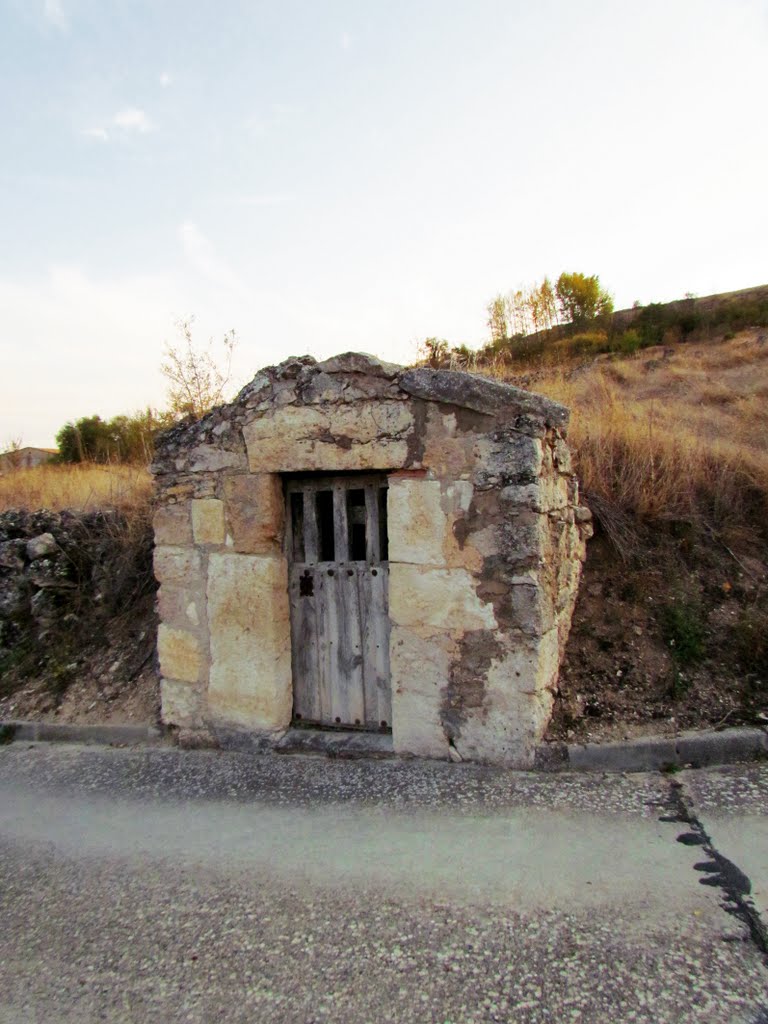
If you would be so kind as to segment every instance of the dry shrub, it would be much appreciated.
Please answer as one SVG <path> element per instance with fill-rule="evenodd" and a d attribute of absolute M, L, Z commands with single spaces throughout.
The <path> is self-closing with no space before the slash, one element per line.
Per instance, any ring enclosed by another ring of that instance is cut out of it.
<path fill-rule="evenodd" d="M 107 507 L 129 510 L 133 507 L 145 505 L 151 495 L 152 485 L 150 476 L 146 468 L 127 465 L 103 465 L 81 463 L 72 465 L 45 465 L 34 468 L 15 470 L 0 477 L 0 509 L 33 509 L 46 508 L 56 511 L 66 509 L 89 510 Z"/>
<path fill-rule="evenodd" d="M 755 393 L 765 385 L 766 363 L 757 361 L 748 377 L 712 379 L 708 356 L 717 363 L 722 355 L 718 346 L 711 351 L 677 354 L 642 371 L 642 357 L 591 366 L 575 375 L 550 375 L 536 382 L 536 388 L 572 408 L 571 442 L 575 452 L 583 491 L 594 512 L 620 550 L 631 546 L 632 523 L 671 521 L 718 529 L 737 527 L 764 536 L 768 519 L 768 436 L 765 407 Z"/>

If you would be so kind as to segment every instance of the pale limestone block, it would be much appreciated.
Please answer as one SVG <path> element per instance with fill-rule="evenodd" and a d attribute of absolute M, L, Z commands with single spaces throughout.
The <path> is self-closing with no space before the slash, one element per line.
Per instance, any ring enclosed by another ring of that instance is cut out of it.
<path fill-rule="evenodd" d="M 226 477 L 224 483 L 228 527 L 232 540 L 232 545 L 237 552 L 257 554 L 278 553 L 282 543 L 284 527 L 285 507 L 281 478 L 278 474 L 266 473 L 257 473 Z"/>
<path fill-rule="evenodd" d="M 436 480 L 392 477 L 389 482 L 387 501 L 387 517 L 390 561 L 423 565 L 443 566 L 447 564 L 446 549 L 453 538 L 450 532 L 450 523 L 441 503 L 441 483 Z"/>
<path fill-rule="evenodd" d="M 205 715 L 205 691 L 202 685 L 177 680 L 162 678 L 160 686 L 161 700 L 161 717 L 164 724 L 185 728 L 199 729 L 203 726 Z"/>
<path fill-rule="evenodd" d="M 222 545 L 225 540 L 224 503 L 220 500 L 213 498 L 192 500 L 191 514 L 194 540 L 197 545 Z"/>
<path fill-rule="evenodd" d="M 455 414 L 442 414 L 438 408 L 431 403 L 427 405 L 426 426 L 426 435 L 424 443 L 423 465 L 434 472 L 437 477 L 444 479 L 457 479 L 470 473 L 474 465 L 473 448 L 476 439 L 471 435 L 461 435 L 457 433 L 457 422 Z"/>
<path fill-rule="evenodd" d="M 335 471 L 402 468 L 408 460 L 408 436 L 413 428 L 413 418 L 409 403 L 394 401 L 361 404 L 349 405 L 293 407 L 289 410 L 272 410 L 243 427 L 250 469 L 254 472 L 287 472 L 320 470 Z"/>
<path fill-rule="evenodd" d="M 160 584 L 192 585 L 196 581 L 200 579 L 201 571 L 200 553 L 194 548 L 161 545 L 156 547 L 154 551 L 154 574 Z"/>
<path fill-rule="evenodd" d="M 422 626 L 461 631 L 493 628 L 497 625 L 492 604 L 482 603 L 477 594 L 473 577 L 467 570 L 459 568 L 446 569 L 397 563 L 390 563 L 390 619 L 395 624 L 406 626 Z"/>
<path fill-rule="evenodd" d="M 551 687 L 556 679 L 559 660 L 558 632 L 554 628 L 534 643 L 519 644 L 501 658 L 492 660 L 485 682 L 485 698 L 481 708 L 469 709 L 461 723 L 459 734 L 454 737 L 455 747 L 464 759 L 508 764 L 513 767 L 523 768 L 532 767 L 537 743 L 541 740 L 551 713 L 552 697 Z"/>
<path fill-rule="evenodd" d="M 473 544 L 459 545 L 454 532 L 455 522 L 468 512 L 474 488 L 468 480 L 449 483 L 423 478 L 390 476 L 387 504 L 390 561 L 414 564 L 464 568 L 477 573 L 482 569 L 483 557 Z"/>
<path fill-rule="evenodd" d="M 224 469 L 233 469 L 246 470 L 246 459 L 244 454 L 209 445 L 201 444 L 192 450 L 184 460 L 176 460 L 182 461 L 182 465 L 177 465 L 178 469 L 188 468 L 190 472 L 196 473 L 201 472 L 217 472 Z"/>
<path fill-rule="evenodd" d="M 196 629 L 201 621 L 200 609 L 204 604 L 204 595 L 201 588 L 188 587 L 165 583 L 158 590 L 158 611 L 160 620 L 167 625 L 177 628 L 192 630 Z"/>
<path fill-rule="evenodd" d="M 183 502 L 173 505 L 166 505 L 157 509 L 153 519 L 155 545 L 187 545 L 192 543 L 193 538 L 189 502 Z"/>
<path fill-rule="evenodd" d="M 243 727 L 257 731 L 272 731 L 286 728 L 290 723 L 292 696 L 287 564 L 283 557 L 264 557 L 226 552 L 212 552 L 209 559 L 207 592 L 211 658 L 208 704 L 210 720 L 215 725 Z"/>
<path fill-rule="evenodd" d="M 163 677 L 189 682 L 196 682 L 200 679 L 203 668 L 203 653 L 199 637 L 193 632 L 172 627 L 162 622 L 158 629 L 158 653 L 161 673 Z"/>
<path fill-rule="evenodd" d="M 395 625 L 390 634 L 390 657 L 392 688 L 393 743 L 395 752 L 435 758 L 447 758 L 449 753 L 449 744 L 442 726 L 440 715 L 443 691 L 448 684 L 451 658 L 457 646 L 448 635 L 436 636 L 424 640 L 411 630 Z"/>

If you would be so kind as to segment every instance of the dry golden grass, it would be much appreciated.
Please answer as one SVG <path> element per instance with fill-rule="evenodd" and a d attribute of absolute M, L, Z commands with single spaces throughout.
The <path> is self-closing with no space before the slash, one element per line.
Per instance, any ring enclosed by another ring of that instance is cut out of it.
<path fill-rule="evenodd" d="M 768 403 L 768 342 L 765 331 L 750 330 L 728 341 L 645 350 L 632 357 L 600 359 L 568 376 L 554 372 L 540 376 L 532 387 L 572 408 L 571 439 L 576 455 L 584 494 L 609 518 L 612 512 L 655 520 L 685 521 L 715 527 L 744 528 L 765 534 L 768 521 Z"/>
<path fill-rule="evenodd" d="M 64 509 L 88 510 L 109 507 L 128 510 L 147 503 L 152 491 L 151 477 L 145 468 L 125 465 L 76 464 L 72 465 L 45 465 L 34 468 L 15 470 L 0 477 L 0 511 L 12 508 L 35 509 L 46 508 L 56 511 Z"/>

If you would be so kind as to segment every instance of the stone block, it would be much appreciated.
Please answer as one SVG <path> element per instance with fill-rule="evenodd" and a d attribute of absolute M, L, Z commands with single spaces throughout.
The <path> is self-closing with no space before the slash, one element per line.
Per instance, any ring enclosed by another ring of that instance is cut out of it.
<path fill-rule="evenodd" d="M 176 546 L 192 544 L 193 538 L 189 502 L 184 502 L 164 506 L 157 509 L 153 519 L 155 545 L 171 545 Z"/>
<path fill-rule="evenodd" d="M 161 676 L 185 682 L 197 682 L 201 677 L 204 666 L 202 649 L 199 637 L 193 632 L 172 627 L 161 622 L 158 631 L 158 652 Z"/>
<path fill-rule="evenodd" d="M 488 415 L 500 415 L 508 418 L 522 415 L 539 419 L 548 424 L 566 427 L 569 419 L 568 409 L 545 397 L 487 378 L 461 372 L 420 367 L 404 371 L 398 379 L 401 388 L 410 394 L 423 399 L 460 406 Z"/>
<path fill-rule="evenodd" d="M 467 570 L 458 568 L 446 569 L 398 563 L 390 563 L 390 618 L 393 624 L 405 626 L 423 626 L 438 630 L 454 630 L 460 632 L 476 629 L 493 628 L 497 626 L 493 606 L 481 601 L 476 591 L 474 578 Z"/>
<path fill-rule="evenodd" d="M 485 696 L 482 707 L 468 710 L 454 739 L 455 747 L 464 759 L 502 763 L 519 768 L 528 768 L 533 765 L 536 746 L 544 732 L 551 712 L 552 694 L 548 687 L 552 681 L 551 665 L 554 657 L 556 675 L 558 655 L 557 631 L 553 630 L 535 642 L 519 643 L 502 657 L 492 660 L 485 682 Z"/>
<path fill-rule="evenodd" d="M 284 527 L 285 507 L 281 480 L 278 474 L 264 473 L 230 476 L 225 478 L 224 485 L 228 529 L 236 552 L 257 554 L 278 553 L 282 543 Z"/>
<path fill-rule="evenodd" d="M 161 700 L 161 713 L 162 721 L 168 725 L 174 725 L 184 729 L 199 729 L 203 726 L 205 715 L 205 694 L 203 686 L 178 680 L 162 678 L 160 686 Z"/>
<path fill-rule="evenodd" d="M 330 472 L 357 470 L 402 468 L 408 463 L 408 438 L 413 429 L 413 417 L 409 403 L 393 401 L 374 403 L 356 403 L 352 405 L 298 406 L 288 414 L 279 410 L 271 410 L 243 427 L 250 470 L 257 473 L 270 473 L 324 470 Z"/>
<path fill-rule="evenodd" d="M 437 480 L 392 474 L 389 479 L 387 506 L 390 562 L 463 568 L 473 572 L 481 572 L 483 557 L 473 544 L 467 544 L 465 536 L 460 546 L 455 529 L 457 522 L 467 514 L 471 504 L 473 489 L 469 481 L 444 482 Z"/>
<path fill-rule="evenodd" d="M 440 482 L 436 480 L 405 478 L 390 478 L 387 499 L 387 515 L 390 561 L 424 565 L 445 566 L 448 560 L 446 548 L 453 539 L 448 518 L 442 504 L 442 490 Z"/>
<path fill-rule="evenodd" d="M 475 465 L 474 448 L 477 438 L 473 433 L 463 433 L 459 430 L 457 412 L 445 412 L 442 408 L 430 403 L 424 403 L 425 421 L 424 438 L 423 465 L 437 477 L 446 480 L 468 477 Z"/>
<path fill-rule="evenodd" d="M 154 569 L 155 577 L 161 585 L 165 583 L 176 584 L 185 586 L 200 578 L 201 570 L 200 553 L 192 547 L 181 547 L 161 545 L 156 547 L 154 551 Z"/>
<path fill-rule="evenodd" d="M 197 545 L 222 545 L 225 540 L 224 503 L 214 497 L 192 500 L 191 515 L 194 540 Z"/>
<path fill-rule="evenodd" d="M 395 752 L 435 758 L 448 758 L 449 744 L 442 726 L 440 714 L 443 691 L 448 684 L 451 657 L 456 645 L 447 634 L 423 638 L 410 629 L 393 626 L 390 639 L 390 655 L 392 690 L 393 742 Z"/>
<path fill-rule="evenodd" d="M 283 557 L 265 557 L 225 552 L 212 552 L 209 559 L 207 595 L 211 661 L 208 700 L 210 719 L 215 726 L 235 726 L 261 731 L 284 729 L 290 722 L 292 698 L 291 657 L 287 564 Z"/>
<path fill-rule="evenodd" d="M 176 468 L 187 468 L 191 473 L 218 472 L 225 469 L 246 470 L 246 459 L 244 453 L 230 451 L 213 445 L 201 444 L 194 448 L 182 461 L 182 465 Z"/>
<path fill-rule="evenodd" d="M 195 589 L 188 587 L 170 584 L 163 584 L 158 590 L 158 613 L 161 621 L 166 624 L 175 628 L 197 630 L 204 618 L 204 595 L 201 588 Z"/>
<path fill-rule="evenodd" d="M 329 374 L 360 374 L 391 379 L 397 376 L 403 368 L 399 365 L 388 363 L 381 360 L 376 356 L 360 352 L 348 352 L 330 358 L 317 364 L 317 370 Z"/>

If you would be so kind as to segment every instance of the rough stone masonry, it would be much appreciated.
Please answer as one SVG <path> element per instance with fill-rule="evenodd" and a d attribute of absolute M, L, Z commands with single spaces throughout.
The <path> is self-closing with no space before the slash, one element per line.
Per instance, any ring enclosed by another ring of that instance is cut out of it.
<path fill-rule="evenodd" d="M 159 583 L 159 646 L 163 720 L 193 740 L 208 738 L 222 745 L 266 750 L 291 726 L 293 704 L 285 485 L 288 474 L 378 472 L 387 474 L 390 665 L 394 751 L 437 759 L 449 756 L 528 767 L 548 721 L 591 525 L 589 511 L 581 505 L 565 437 L 569 411 L 554 402 L 514 387 L 466 373 L 425 368 L 404 369 L 358 352 L 318 362 L 307 355 L 261 371 L 233 402 L 213 410 L 200 422 L 179 425 L 161 437 L 153 468 L 159 493 L 155 523 L 155 570 Z"/>

